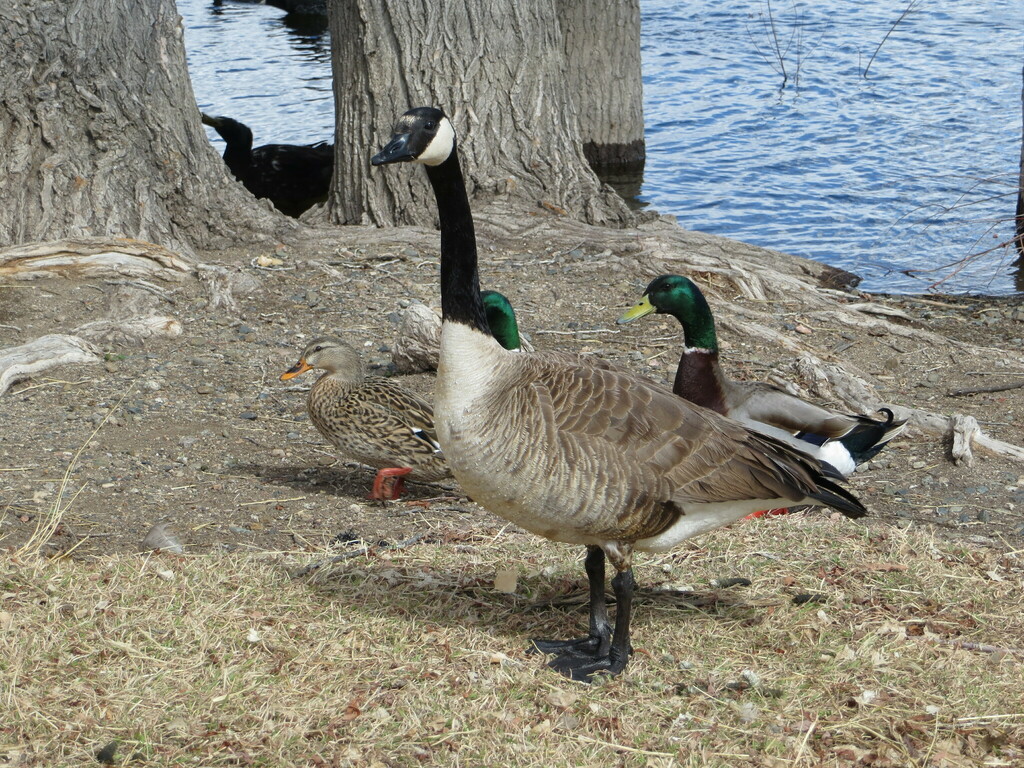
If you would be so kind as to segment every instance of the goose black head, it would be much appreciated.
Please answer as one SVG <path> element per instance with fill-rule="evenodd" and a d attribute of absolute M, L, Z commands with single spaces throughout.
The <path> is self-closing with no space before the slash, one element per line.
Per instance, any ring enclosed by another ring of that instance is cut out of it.
<path fill-rule="evenodd" d="M 371 159 L 372 165 L 376 166 L 399 162 L 414 162 L 432 166 L 440 165 L 451 155 L 455 147 L 455 134 L 453 126 L 442 110 L 430 107 L 421 107 L 410 110 L 401 116 L 397 122 L 391 139 L 385 147 Z"/>
<path fill-rule="evenodd" d="M 229 147 L 247 150 L 252 149 L 253 139 L 252 131 L 244 124 L 231 118 L 222 116 L 211 116 L 201 112 L 201 120 L 203 124 L 213 127 Z"/>

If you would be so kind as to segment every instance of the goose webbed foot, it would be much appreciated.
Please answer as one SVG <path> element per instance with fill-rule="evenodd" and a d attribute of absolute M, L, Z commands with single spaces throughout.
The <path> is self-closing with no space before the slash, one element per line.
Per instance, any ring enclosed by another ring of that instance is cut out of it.
<path fill-rule="evenodd" d="M 404 488 L 404 476 L 409 474 L 412 470 L 408 467 L 399 467 L 395 468 L 385 468 L 379 469 L 375 477 L 371 493 L 367 495 L 368 499 L 381 501 L 398 499 Z"/>
<path fill-rule="evenodd" d="M 547 663 L 549 667 L 574 680 L 581 682 L 593 682 L 593 675 L 600 673 L 615 675 L 624 669 L 633 650 L 630 641 L 630 628 L 633 594 L 635 586 L 631 568 L 620 571 L 612 581 L 617 605 L 614 631 L 610 631 L 605 608 L 603 589 L 597 591 L 598 557 L 591 552 L 588 558 L 588 573 L 591 577 L 591 632 L 587 638 L 562 642 L 554 641 L 534 641 L 535 647 L 558 654 Z M 603 572 L 603 557 L 599 563 Z"/>
<path fill-rule="evenodd" d="M 614 646 L 605 654 L 582 655 L 571 651 L 564 652 L 549 661 L 547 666 L 575 681 L 587 683 L 592 683 L 594 674 L 603 673 L 613 677 L 622 671 L 625 667 L 632 649 L 624 653 Z"/>
<path fill-rule="evenodd" d="M 608 618 L 604 587 L 605 573 L 605 555 L 602 549 L 596 546 L 588 546 L 585 567 L 588 578 L 590 603 L 590 619 L 588 636 L 567 640 L 556 640 L 532 639 L 528 653 L 537 652 L 547 654 L 567 655 L 592 658 L 607 654 L 610 646 L 612 631 Z"/>
<path fill-rule="evenodd" d="M 567 640 L 546 640 L 537 638 L 531 639 L 531 646 L 527 649 L 527 653 L 555 654 L 582 657 L 596 657 L 603 642 L 607 645 L 608 637 L 590 636 Z"/>

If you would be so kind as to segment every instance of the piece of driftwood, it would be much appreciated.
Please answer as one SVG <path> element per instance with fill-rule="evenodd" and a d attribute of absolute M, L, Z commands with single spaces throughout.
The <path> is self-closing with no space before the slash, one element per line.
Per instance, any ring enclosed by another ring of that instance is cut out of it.
<path fill-rule="evenodd" d="M 115 345 L 129 344 L 138 345 L 153 337 L 177 338 L 183 331 L 181 323 L 175 317 L 163 315 L 149 315 L 124 318 L 95 321 L 82 325 L 75 329 L 75 333 L 92 341 Z"/>
<path fill-rule="evenodd" d="M 55 366 L 76 363 L 101 363 L 100 351 L 87 340 L 75 336 L 63 334 L 51 334 L 43 336 L 19 346 L 0 350 L 0 395 L 4 394 L 15 381 L 32 376 Z"/>
<path fill-rule="evenodd" d="M 909 426 L 925 434 L 941 438 L 949 437 L 952 441 L 951 456 L 956 463 L 965 466 L 972 466 L 975 458 L 974 447 L 1017 461 L 1024 462 L 1024 448 L 992 437 L 984 432 L 974 417 L 961 415 L 948 416 L 918 409 L 901 409 L 893 408 L 897 418 L 909 418 Z"/>
<path fill-rule="evenodd" d="M 263 287 L 259 279 L 250 273 L 235 269 L 230 269 L 215 265 L 199 264 L 197 268 L 197 276 L 206 286 L 208 290 L 211 309 L 222 308 L 230 314 L 238 314 L 239 308 L 235 295 L 241 295 L 251 296 L 262 292 Z"/>
<path fill-rule="evenodd" d="M 1007 384 L 954 390 L 949 392 L 947 396 L 954 397 L 965 396 L 984 393 L 993 393 L 1007 391 L 1020 388 L 1024 388 L 1024 380 Z"/>
<path fill-rule="evenodd" d="M 913 317 L 904 311 L 899 309 L 882 304 L 877 304 L 865 302 L 845 304 L 844 308 L 849 311 L 856 311 L 868 314 L 895 317 L 910 321 L 916 321 Z"/>
<path fill-rule="evenodd" d="M 109 277 L 122 276 L 135 278 L 154 277 L 168 281 L 179 281 L 195 272 L 195 265 L 180 255 L 153 243 L 127 238 L 95 237 L 83 238 L 23 244 L 0 249 L 0 279 L 33 279 L 43 277 Z"/>
<path fill-rule="evenodd" d="M 954 463 L 961 466 L 972 466 L 974 462 L 972 443 L 981 430 L 977 420 L 972 416 L 959 414 L 952 417 L 951 424 L 952 445 L 951 452 Z"/>

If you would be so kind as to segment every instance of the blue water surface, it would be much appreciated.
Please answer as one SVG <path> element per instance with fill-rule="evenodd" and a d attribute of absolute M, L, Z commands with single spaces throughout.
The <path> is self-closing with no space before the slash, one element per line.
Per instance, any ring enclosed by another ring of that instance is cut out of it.
<path fill-rule="evenodd" d="M 658 211 L 677 215 L 682 225 L 813 258 L 861 274 L 867 291 L 1008 293 L 1016 290 L 1012 250 L 996 246 L 1011 239 L 1021 142 L 1021 67 L 1024 60 L 1024 4 L 1017 0 L 921 0 L 892 28 L 909 3 L 884 0 L 824 0 L 771 3 L 771 18 L 766 0 L 642 0 L 644 96 L 648 156 L 640 199 Z M 259 143 L 308 143 L 332 139 L 334 118 L 328 34 L 324 29 L 297 28 L 297 20 L 272 7 L 243 3 L 178 0 L 196 97 L 203 111 L 231 116 L 251 126 Z M 863 76 L 869 61 L 890 28 L 891 32 Z"/>

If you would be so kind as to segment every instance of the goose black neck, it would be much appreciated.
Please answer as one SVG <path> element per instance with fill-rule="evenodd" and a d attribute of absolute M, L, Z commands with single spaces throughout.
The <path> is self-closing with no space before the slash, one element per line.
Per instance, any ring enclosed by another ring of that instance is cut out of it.
<path fill-rule="evenodd" d="M 434 191 L 439 213 L 441 240 L 441 282 L 442 316 L 444 322 L 458 322 L 490 335 L 483 304 L 480 297 L 475 232 L 467 194 L 457 152 L 454 148 L 451 154 L 443 163 L 436 166 L 426 166 L 427 174 Z"/>

